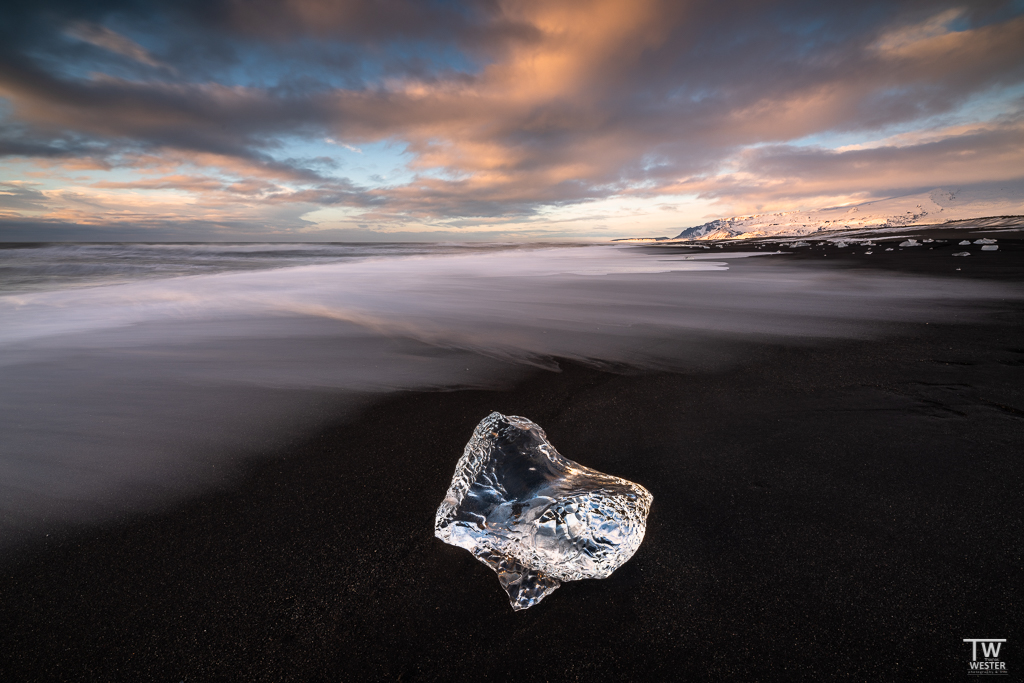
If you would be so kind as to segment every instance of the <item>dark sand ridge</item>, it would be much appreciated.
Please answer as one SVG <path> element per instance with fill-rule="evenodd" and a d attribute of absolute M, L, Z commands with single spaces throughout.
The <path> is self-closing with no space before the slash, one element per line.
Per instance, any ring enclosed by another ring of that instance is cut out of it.
<path fill-rule="evenodd" d="M 310 680 L 522 678 L 556 680 L 591 679 L 948 680 L 966 674 L 970 637 L 1007 637 L 1002 659 L 1018 674 L 1024 564 L 1024 514 L 1020 505 L 1024 466 L 1024 312 L 1016 302 L 994 307 L 987 323 L 964 326 L 935 321 L 905 326 L 883 340 L 830 343 L 816 347 L 751 346 L 742 364 L 711 372 L 629 374 L 565 365 L 561 373 L 540 372 L 510 390 L 402 394 L 283 451 L 279 457 L 246 462 L 233 484 L 159 514 L 137 515 L 104 526 L 60 531 L 8 554 L 0 574 L 0 676 L 6 680 Z M 492 409 L 533 418 L 565 455 L 593 468 L 640 482 L 655 494 L 647 538 L 634 558 L 609 579 L 566 584 L 537 608 L 513 614 L 492 572 L 464 552 L 432 538 L 433 515 L 472 427 Z M 840 267 L 881 267 L 1005 280 L 1024 281 L 1024 245 L 1000 235 L 1000 252 L 957 259 L 920 248 L 896 252 L 902 259 L 868 261 L 845 250 L 821 250 Z"/>

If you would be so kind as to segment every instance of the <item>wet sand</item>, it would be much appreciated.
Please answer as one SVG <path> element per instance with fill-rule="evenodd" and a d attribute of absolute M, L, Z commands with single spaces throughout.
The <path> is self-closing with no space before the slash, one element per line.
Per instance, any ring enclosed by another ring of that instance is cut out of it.
<path fill-rule="evenodd" d="M 0 678 L 7 680 L 666 680 L 954 680 L 966 675 L 970 649 L 963 638 L 1007 638 L 1002 657 L 1012 678 L 1022 672 L 1020 615 L 1024 610 L 1024 312 L 1019 301 L 993 306 L 985 324 L 960 325 L 947 319 L 894 327 L 884 339 L 807 346 L 747 345 L 742 362 L 725 369 L 683 373 L 617 372 L 564 363 L 560 373 L 540 371 L 509 390 L 403 394 L 377 403 L 353 420 L 311 435 L 270 458 L 242 460 L 221 487 L 157 513 L 130 516 L 102 526 L 67 529 L 7 550 L 0 564 Z M 472 428 L 493 409 L 539 422 L 559 451 L 585 465 L 641 483 L 655 495 L 647 535 L 635 557 L 607 580 L 567 583 L 535 608 L 514 614 L 493 573 L 462 550 L 447 546 L 432 536 L 433 515 Z M 1000 235 L 1000 252 L 956 259 L 920 248 L 873 260 L 834 249 L 820 252 L 839 267 L 885 268 L 1024 282 L 1024 244 Z"/>

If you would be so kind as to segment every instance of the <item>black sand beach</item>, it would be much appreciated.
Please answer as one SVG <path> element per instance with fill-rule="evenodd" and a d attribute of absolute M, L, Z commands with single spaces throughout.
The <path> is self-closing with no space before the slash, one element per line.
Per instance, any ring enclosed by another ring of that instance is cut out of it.
<path fill-rule="evenodd" d="M 236 474 L 221 487 L 158 513 L 126 517 L 103 526 L 66 529 L 6 550 L 0 565 L 0 677 L 4 680 L 204 681 L 209 680 L 964 680 L 971 651 L 963 638 L 1006 638 L 1002 654 L 1011 679 L 1021 675 L 1021 615 L 1024 610 L 1024 318 L 1020 301 L 994 306 L 984 324 L 961 325 L 949 319 L 895 326 L 881 339 L 794 346 L 748 344 L 738 365 L 679 374 L 601 370 L 563 362 L 561 373 L 540 371 L 508 390 L 402 394 L 366 408 L 359 418 L 310 436 L 271 458 L 238 460 Z M 433 516 L 472 429 L 491 410 L 526 416 L 541 425 L 562 454 L 596 469 L 641 483 L 655 495 L 646 539 L 634 558 L 607 580 L 567 583 L 536 608 L 514 614 L 493 573 L 464 551 L 445 545 L 432 535 Z M 956 259 L 926 248 L 865 257 L 832 248 L 821 251 L 839 267 L 882 268 L 1024 282 L 1024 243 L 1000 236 L 1000 251 Z"/>

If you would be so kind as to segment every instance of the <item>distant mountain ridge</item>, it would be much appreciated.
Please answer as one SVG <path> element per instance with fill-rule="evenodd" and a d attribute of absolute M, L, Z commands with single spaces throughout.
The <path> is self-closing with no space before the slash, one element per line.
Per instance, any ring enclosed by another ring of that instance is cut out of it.
<path fill-rule="evenodd" d="M 1016 184 L 1003 184 L 963 190 L 956 188 L 938 188 L 928 192 L 872 201 L 853 206 L 835 207 L 810 211 L 778 212 L 717 219 L 700 225 L 682 230 L 674 239 L 720 240 L 778 236 L 801 236 L 819 232 L 851 229 L 878 228 L 933 224 L 985 217 L 1024 214 L 1024 183 Z"/>

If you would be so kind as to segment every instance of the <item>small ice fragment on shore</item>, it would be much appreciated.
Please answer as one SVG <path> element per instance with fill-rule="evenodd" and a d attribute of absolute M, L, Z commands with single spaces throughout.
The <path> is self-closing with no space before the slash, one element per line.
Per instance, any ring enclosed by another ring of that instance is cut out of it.
<path fill-rule="evenodd" d="M 964 240 L 960 242 L 957 244 L 960 246 L 967 246 L 971 244 L 972 243 L 968 240 Z"/>
<path fill-rule="evenodd" d="M 985 245 L 981 247 L 982 252 L 983 251 L 993 251 L 998 250 L 998 246 L 996 245 L 988 244 L 990 245 Z"/>
<path fill-rule="evenodd" d="M 952 254 L 952 256 L 957 257 L 964 257 L 969 256 L 972 254 L 971 253 L 967 251 L 964 251 L 960 252 L 956 252 Z"/>
<path fill-rule="evenodd" d="M 894 250 L 894 249 L 890 247 L 891 248 L 886 248 L 885 251 L 890 252 Z"/>
<path fill-rule="evenodd" d="M 916 241 L 916 239 L 910 238 L 903 242 L 898 245 L 900 247 L 912 247 L 921 246 L 921 244 Z"/>
<path fill-rule="evenodd" d="M 806 247 L 811 246 L 810 243 L 803 241 L 799 241 L 790 245 L 793 247 Z"/>
<path fill-rule="evenodd" d="M 973 244 L 977 244 L 988 245 L 995 244 L 997 240 L 985 238 L 980 238 L 982 239 L 975 240 Z"/>
<path fill-rule="evenodd" d="M 873 251 L 870 250 L 863 253 L 866 255 L 870 255 L 873 254 Z"/>
<path fill-rule="evenodd" d="M 465 549 L 496 572 L 514 610 L 531 608 L 560 586 L 560 582 L 588 578 L 605 578 L 633 556 L 643 539 L 652 496 L 645 488 L 629 481 L 592 470 L 562 456 L 548 441 L 543 430 L 529 419 L 492 412 L 477 426 L 458 463 L 449 489 L 435 516 L 435 535 L 446 543 Z"/>
<path fill-rule="evenodd" d="M 923 238 L 922 243 L 932 243 L 936 240 L 930 239 L 924 239 Z"/>
<path fill-rule="evenodd" d="M 848 246 L 846 242 L 842 241 L 840 241 L 835 244 L 839 248 L 844 248 Z"/>

